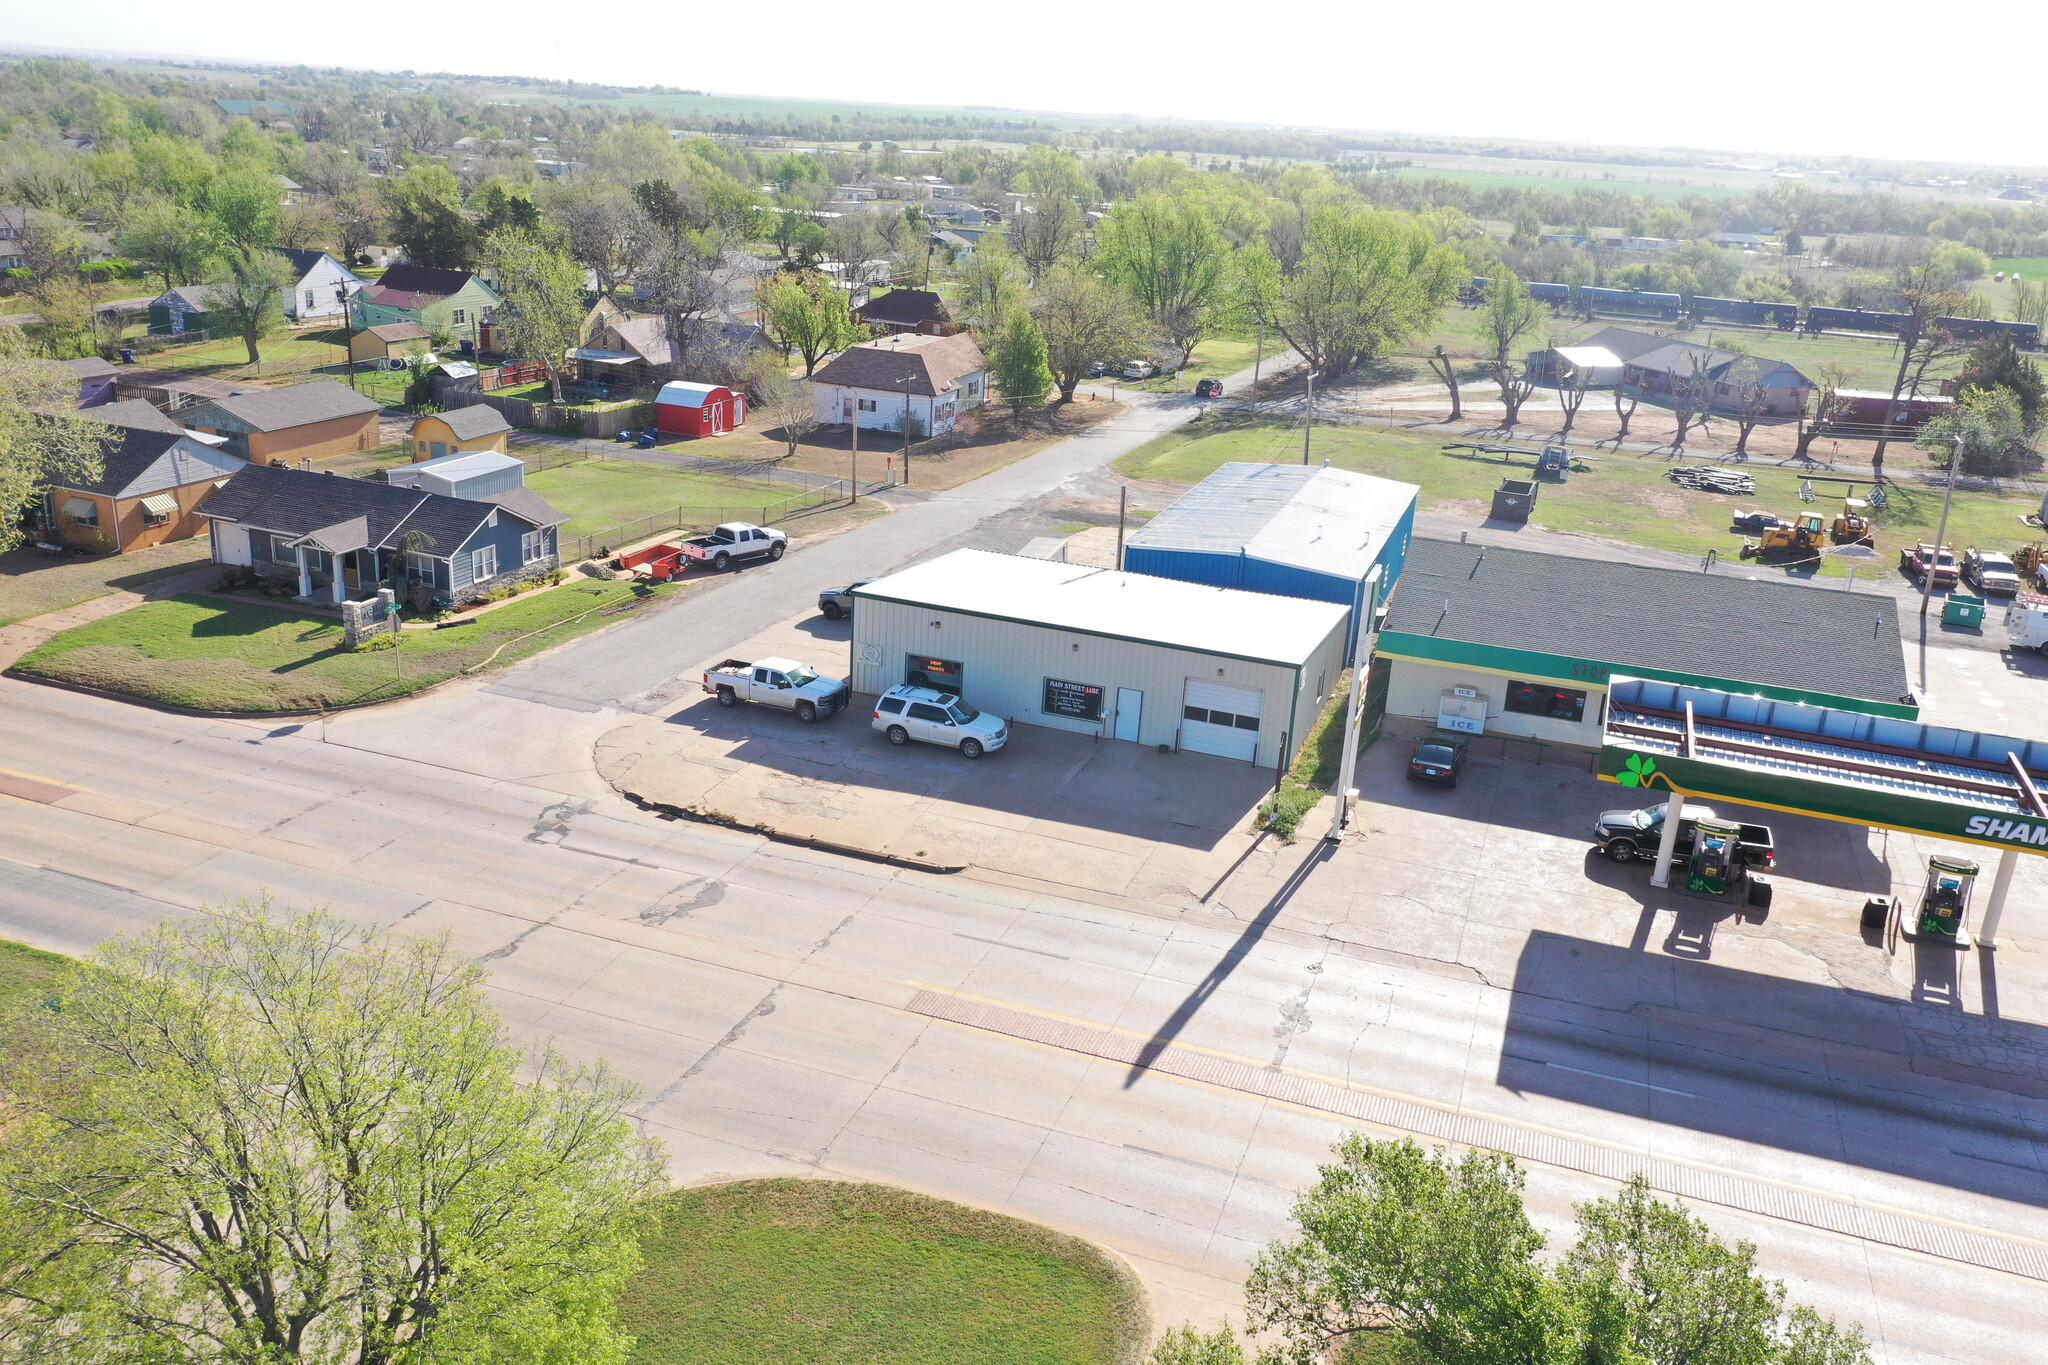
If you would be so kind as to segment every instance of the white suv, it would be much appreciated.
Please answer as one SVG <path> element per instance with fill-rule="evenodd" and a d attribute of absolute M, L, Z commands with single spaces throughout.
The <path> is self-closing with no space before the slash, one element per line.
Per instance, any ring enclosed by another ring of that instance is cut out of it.
<path fill-rule="evenodd" d="M 915 740 L 956 747 L 964 757 L 974 759 L 1005 746 L 1009 734 L 1005 721 L 980 712 L 955 695 L 930 688 L 902 685 L 889 688 L 878 700 L 871 727 L 886 734 L 892 744 L 903 745 Z"/>

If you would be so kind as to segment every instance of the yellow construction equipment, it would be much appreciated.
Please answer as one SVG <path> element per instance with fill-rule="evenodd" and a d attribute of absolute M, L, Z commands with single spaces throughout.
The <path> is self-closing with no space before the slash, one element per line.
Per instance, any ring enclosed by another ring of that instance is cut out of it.
<path fill-rule="evenodd" d="M 1844 498 L 1842 513 L 1835 519 L 1830 531 L 1834 545 L 1858 544 L 1875 548 L 1874 526 L 1866 514 L 1868 505 L 1866 501 L 1852 497 Z"/>
<path fill-rule="evenodd" d="M 1817 514 L 1802 514 L 1785 524 L 1765 529 L 1757 540 L 1745 542 L 1740 552 L 1741 558 L 1775 562 L 1817 560 L 1823 555 L 1828 528 L 1824 518 Z"/>
<path fill-rule="evenodd" d="M 2044 552 L 2043 542 L 2035 541 L 2020 547 L 2014 551 L 2011 557 L 2016 572 L 2024 582 L 2031 582 L 2036 579 L 2037 571 L 2048 559 L 2048 552 Z"/>

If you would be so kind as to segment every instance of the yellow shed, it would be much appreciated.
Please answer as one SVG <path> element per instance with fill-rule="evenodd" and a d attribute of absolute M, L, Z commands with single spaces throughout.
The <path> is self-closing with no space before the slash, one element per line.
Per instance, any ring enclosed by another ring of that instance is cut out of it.
<path fill-rule="evenodd" d="M 412 429 L 412 461 L 416 463 L 459 452 L 491 451 L 506 453 L 510 425 L 496 409 L 483 403 L 418 418 Z"/>
<path fill-rule="evenodd" d="M 400 358 L 428 353 L 431 335 L 418 323 L 400 322 L 367 328 L 354 332 L 350 340 L 350 358 L 359 363 L 388 358 Z"/>

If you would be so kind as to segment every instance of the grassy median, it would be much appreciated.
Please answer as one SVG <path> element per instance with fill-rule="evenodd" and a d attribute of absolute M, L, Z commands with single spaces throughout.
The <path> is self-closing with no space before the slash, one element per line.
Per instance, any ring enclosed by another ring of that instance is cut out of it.
<path fill-rule="evenodd" d="M 155 602 L 58 634 L 16 662 L 14 672 L 200 710 L 264 712 L 309 710 L 393 699 L 465 672 L 503 666 L 609 624 L 619 616 L 672 590 L 668 585 L 573 581 L 441 630 L 407 630 L 399 647 L 351 651 L 342 647 L 343 631 L 339 619 L 259 603 L 196 595 Z"/>
<path fill-rule="evenodd" d="M 638 1338 L 631 1365 L 959 1365 L 1119 1365 L 1137 1358 L 1146 1335 L 1142 1293 L 1130 1273 L 1085 1242 L 1032 1224 L 883 1186 L 767 1179 L 681 1192 L 658 1201 L 642 1241 L 646 1264 L 621 1301 L 620 1327 Z"/>

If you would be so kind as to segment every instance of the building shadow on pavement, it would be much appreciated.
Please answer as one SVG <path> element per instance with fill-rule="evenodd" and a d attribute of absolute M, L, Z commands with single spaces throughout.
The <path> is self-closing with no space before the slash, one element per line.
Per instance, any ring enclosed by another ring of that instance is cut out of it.
<path fill-rule="evenodd" d="M 1648 1121 L 2040 1207 L 2048 1201 L 2048 1027 L 1964 1013 L 1956 1001 L 1960 953 L 1946 943 L 1914 943 L 1917 984 L 1911 1001 L 1722 966 L 1690 957 L 1636 953 L 1627 947 L 1540 931 L 1529 934 L 1518 961 L 1496 1080 L 1503 1088 Z"/>

